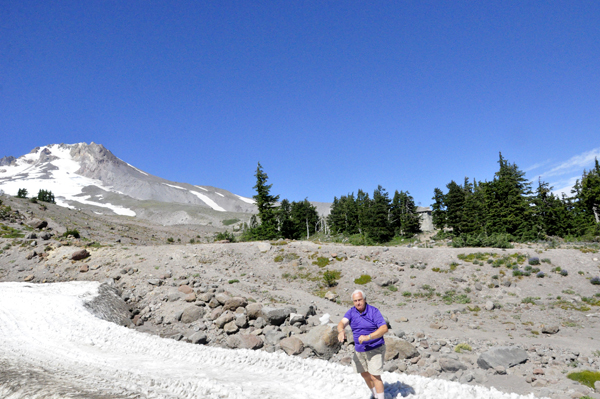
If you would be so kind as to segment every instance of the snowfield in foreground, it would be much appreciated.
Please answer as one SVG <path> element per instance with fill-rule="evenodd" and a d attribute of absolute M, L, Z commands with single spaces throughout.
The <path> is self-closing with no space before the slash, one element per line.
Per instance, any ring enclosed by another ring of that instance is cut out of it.
<path fill-rule="evenodd" d="M 189 344 L 138 332 L 95 317 L 84 305 L 99 295 L 98 282 L 71 282 L 50 284 L 0 283 L 0 398 L 178 398 L 255 398 L 368 399 L 370 395 L 361 377 L 352 373 L 350 368 L 319 360 L 305 360 L 280 353 L 270 354 L 262 351 L 230 350 Z M 496 390 L 410 375 L 384 373 L 383 378 L 386 385 L 386 399 L 406 397 L 417 399 L 433 398 L 490 399 L 518 399 L 535 397 L 503 393 Z"/>

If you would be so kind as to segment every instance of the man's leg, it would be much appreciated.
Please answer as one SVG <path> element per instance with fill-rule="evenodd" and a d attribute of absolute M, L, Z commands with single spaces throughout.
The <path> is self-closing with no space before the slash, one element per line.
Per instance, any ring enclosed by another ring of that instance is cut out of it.
<path fill-rule="evenodd" d="M 372 376 L 369 372 L 362 372 L 361 375 L 370 389 L 374 388 Z"/>
<path fill-rule="evenodd" d="M 371 377 L 372 379 L 372 383 L 375 388 L 377 393 L 383 393 L 384 391 L 384 385 L 382 381 L 381 376 L 372 375 Z"/>

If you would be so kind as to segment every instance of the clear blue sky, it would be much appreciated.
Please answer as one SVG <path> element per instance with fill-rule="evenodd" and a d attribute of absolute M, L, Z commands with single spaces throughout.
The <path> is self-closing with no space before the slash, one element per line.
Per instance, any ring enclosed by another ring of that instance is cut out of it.
<path fill-rule="evenodd" d="M 407 189 L 422 206 L 432 204 L 433 189 L 467 176 L 489 181 L 497 169 L 498 152 L 519 166 L 532 180 L 541 177 L 558 189 L 567 186 L 600 155 L 600 2 L 596 1 L 219 1 L 0 1 L 0 156 L 21 156 L 37 146 L 55 143 L 95 142 L 103 144 L 118 157 L 147 172 L 174 181 L 214 186 L 252 197 L 256 164 L 260 160 L 273 186 L 272 192 L 290 200 L 329 201 L 360 188 L 371 193 L 380 184 L 390 192 Z"/>

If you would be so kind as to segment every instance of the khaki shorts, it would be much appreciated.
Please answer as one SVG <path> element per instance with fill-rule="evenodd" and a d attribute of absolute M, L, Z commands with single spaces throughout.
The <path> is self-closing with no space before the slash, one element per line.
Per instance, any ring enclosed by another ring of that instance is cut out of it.
<path fill-rule="evenodd" d="M 355 372 L 360 373 L 368 372 L 372 375 L 380 376 L 383 372 L 383 366 L 385 354 L 386 347 L 387 346 L 383 345 L 372 350 L 364 352 L 355 352 L 353 358 L 353 367 Z"/>

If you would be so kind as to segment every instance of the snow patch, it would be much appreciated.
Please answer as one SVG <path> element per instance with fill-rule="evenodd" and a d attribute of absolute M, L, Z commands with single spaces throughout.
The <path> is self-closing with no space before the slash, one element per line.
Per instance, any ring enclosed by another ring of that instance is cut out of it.
<path fill-rule="evenodd" d="M 247 203 L 251 204 L 255 204 L 257 202 L 253 199 L 244 197 L 237 195 L 236 195 L 239 199 Z"/>
<path fill-rule="evenodd" d="M 195 187 L 196 187 L 207 192 L 209 191 L 207 189 L 200 186 L 195 185 Z"/>
<path fill-rule="evenodd" d="M 217 192 L 214 193 L 222 197 L 226 197 L 222 194 Z"/>
<path fill-rule="evenodd" d="M 193 191 L 190 190 L 190 193 L 194 194 L 213 209 L 217 211 L 220 211 L 225 212 L 226 210 L 218 205 L 218 204 L 208 197 L 206 195 Z"/>
<path fill-rule="evenodd" d="M 0 283 L 0 368 L 0 397 L 23 399 L 78 397 L 135 397 L 171 399 L 214 398 L 246 399 L 251 398 L 327 399 L 331 398 L 364 399 L 370 394 L 362 378 L 348 367 L 323 361 L 288 356 L 283 353 L 267 353 L 262 351 L 232 350 L 189 344 L 142 333 L 96 318 L 86 309 L 85 304 L 99 295 L 99 283 L 78 281 L 52 284 Z M 386 399 L 409 397 L 415 399 L 534 399 L 534 394 L 523 396 L 481 387 L 411 375 L 383 373 Z"/>
<path fill-rule="evenodd" d="M 137 168 L 132 165 L 127 163 L 127 165 L 131 167 L 140 173 L 146 176 L 149 176 L 149 174 Z"/>
<path fill-rule="evenodd" d="M 188 190 L 185 188 L 181 187 L 165 183 L 161 183 L 167 186 L 182 190 Z"/>

